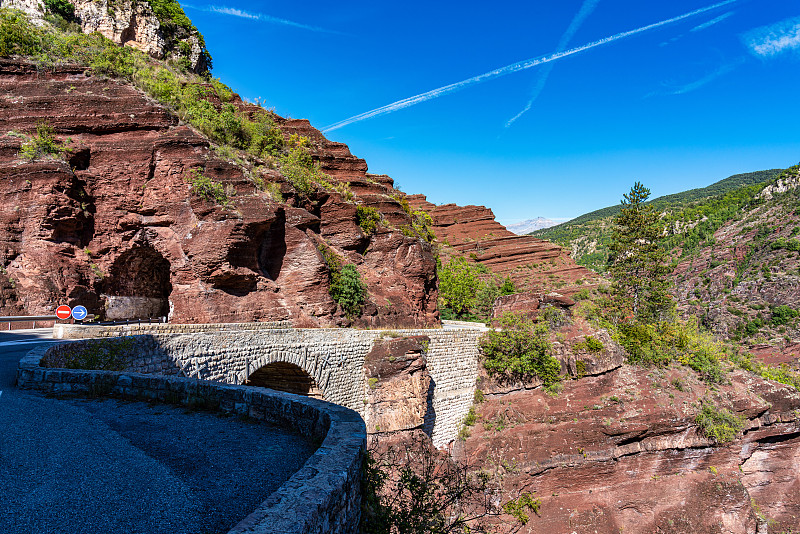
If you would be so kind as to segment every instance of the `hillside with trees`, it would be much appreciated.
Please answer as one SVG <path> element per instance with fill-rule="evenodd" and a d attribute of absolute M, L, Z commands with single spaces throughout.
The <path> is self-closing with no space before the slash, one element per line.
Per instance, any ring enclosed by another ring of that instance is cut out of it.
<path fill-rule="evenodd" d="M 648 204 L 666 214 L 667 228 L 669 234 L 679 236 L 670 243 L 676 245 L 685 238 L 695 245 L 708 232 L 709 228 L 734 215 L 749 198 L 780 173 L 780 168 L 734 175 L 703 188 L 694 189 L 649 200 Z M 621 206 L 615 205 L 591 212 L 559 225 L 533 232 L 531 235 L 559 244 L 572 250 L 572 255 L 576 262 L 598 272 L 605 272 L 613 227 L 612 218 L 619 214 Z M 705 218 L 712 218 L 715 222 L 705 224 Z"/>

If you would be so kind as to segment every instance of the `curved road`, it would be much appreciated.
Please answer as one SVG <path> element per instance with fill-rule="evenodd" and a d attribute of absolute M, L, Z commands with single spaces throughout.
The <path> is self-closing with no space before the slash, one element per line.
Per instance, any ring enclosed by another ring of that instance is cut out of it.
<path fill-rule="evenodd" d="M 257 507 L 270 494 L 299 469 L 315 449 L 299 437 L 282 430 L 218 414 L 189 412 L 177 407 L 124 401 L 76 399 L 61 400 L 18 389 L 14 386 L 16 368 L 20 358 L 51 334 L 49 330 L 0 332 L 0 516 L 0 532 L 7 534 L 71 533 L 90 534 L 209 534 L 227 531 Z"/>

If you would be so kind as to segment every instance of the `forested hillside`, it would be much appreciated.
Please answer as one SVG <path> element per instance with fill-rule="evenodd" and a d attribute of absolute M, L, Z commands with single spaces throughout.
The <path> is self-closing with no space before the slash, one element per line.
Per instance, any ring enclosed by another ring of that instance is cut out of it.
<path fill-rule="evenodd" d="M 669 233 L 674 236 L 669 242 L 670 248 L 693 249 L 723 222 L 730 219 L 767 183 L 781 173 L 780 168 L 734 175 L 706 187 L 656 198 L 648 203 L 667 214 Z M 571 249 L 576 262 L 599 272 L 605 271 L 613 225 L 611 220 L 620 212 L 620 204 L 591 212 L 559 225 L 530 234 L 551 241 Z"/>

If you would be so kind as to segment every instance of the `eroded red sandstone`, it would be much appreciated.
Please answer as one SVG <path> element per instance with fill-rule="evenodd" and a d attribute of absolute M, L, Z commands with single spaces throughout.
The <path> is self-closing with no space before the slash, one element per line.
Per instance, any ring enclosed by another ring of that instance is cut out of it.
<path fill-rule="evenodd" d="M 651 369 L 622 365 L 596 376 L 566 382 L 563 392 L 553 397 L 541 389 L 531 390 L 485 382 L 485 401 L 477 407 L 479 420 L 460 452 L 470 462 L 498 476 L 507 495 L 534 491 L 542 503 L 539 517 L 534 517 L 521 531 L 535 533 L 597 532 L 602 533 L 723 533 L 750 534 L 767 531 L 788 532 L 800 525 L 800 493 L 796 474 L 800 459 L 800 438 L 798 412 L 800 397 L 795 389 L 737 370 L 730 375 L 730 383 L 712 389 L 684 368 Z M 716 445 L 700 433 L 694 418 L 703 399 L 715 402 L 746 419 L 744 436 L 728 445 Z"/>
<path fill-rule="evenodd" d="M 428 202 L 425 196 L 417 194 L 405 197 L 415 209 L 423 209 L 431 215 L 437 239 L 445 245 L 443 252 L 460 254 L 472 261 L 483 265 L 502 278 L 510 277 L 520 291 L 546 293 L 555 290 L 570 296 L 582 288 L 596 285 L 600 280 L 596 273 L 577 264 L 572 259 L 569 251 L 558 245 L 530 236 L 517 236 L 496 221 L 492 210 L 483 206 L 458 206 L 454 204 L 436 205 Z"/>
<path fill-rule="evenodd" d="M 45 72 L 23 61 L 0 60 L 0 218 L 0 263 L 5 271 L 0 291 L 2 313 L 51 314 L 58 304 L 82 304 L 98 315 L 169 314 L 173 322 L 228 322 L 290 320 L 295 326 L 325 326 L 350 323 L 329 295 L 329 271 L 318 248 L 328 247 L 357 267 L 369 289 L 364 315 L 355 322 L 367 326 L 417 326 L 438 324 L 435 260 L 429 243 L 405 235 L 394 226 L 410 225 L 410 218 L 395 199 L 390 177 L 368 175 L 365 161 L 352 156 L 344 144 L 330 142 L 305 121 L 277 119 L 286 136 L 298 132 L 312 139 L 314 157 L 334 179 L 351 183 L 356 199 L 349 202 L 336 192 L 319 192 L 306 198 L 296 193 L 276 170 L 268 171 L 264 178 L 279 183 L 287 202 L 276 202 L 249 178 L 246 168 L 217 156 L 207 140 L 129 84 L 89 74 L 83 68 L 66 66 Z M 19 158 L 23 138 L 15 132 L 31 134 L 41 120 L 47 122 L 68 145 L 67 156 L 30 162 Z M 227 208 L 193 194 L 188 179 L 193 168 L 225 186 L 233 202 Z M 356 203 L 378 208 L 386 220 L 373 235 L 365 235 L 355 222 Z"/>

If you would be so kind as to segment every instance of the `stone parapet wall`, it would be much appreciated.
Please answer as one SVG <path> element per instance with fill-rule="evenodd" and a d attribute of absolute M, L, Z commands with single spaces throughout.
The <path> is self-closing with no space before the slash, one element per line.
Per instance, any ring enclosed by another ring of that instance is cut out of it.
<path fill-rule="evenodd" d="M 322 390 L 324 400 L 349 408 L 364 416 L 368 385 L 364 373 L 365 357 L 377 338 L 403 336 L 426 336 L 431 340 L 426 350 L 428 370 L 434 385 L 424 428 L 438 448 L 457 439 L 459 427 L 473 402 L 478 366 L 478 340 L 482 332 L 473 328 L 376 330 L 334 329 L 297 329 L 269 327 L 262 323 L 226 325 L 152 325 L 176 329 L 163 329 L 135 337 L 136 349 L 128 370 L 136 372 L 183 376 L 231 384 L 243 384 L 252 373 L 265 365 L 276 362 L 291 362 L 306 371 Z M 129 335 L 145 331 L 125 328 L 115 331 L 117 335 Z M 83 327 L 82 334 L 87 337 L 94 329 L 107 327 Z M 100 330 L 104 337 L 109 337 L 109 331 Z M 208 327 L 200 333 L 200 327 Z"/>
<path fill-rule="evenodd" d="M 291 328 L 291 321 L 275 321 L 273 322 L 234 323 L 198 324 L 148 323 L 140 324 L 136 323 L 105 326 L 89 324 L 64 324 L 58 323 L 54 326 L 53 335 L 54 339 L 77 339 L 92 338 L 115 337 L 132 335 L 155 334 L 169 334 L 192 333 L 220 331 L 234 331 L 285 328 Z"/>
<path fill-rule="evenodd" d="M 360 516 L 361 491 L 360 486 L 362 452 L 366 443 L 366 432 L 363 420 L 355 411 L 320 400 L 259 388 L 210 382 L 183 377 L 125 372 L 73 370 L 44 368 L 39 365 L 47 352 L 62 350 L 58 346 L 36 348 L 23 358 L 18 369 L 17 382 L 20 388 L 33 389 L 52 394 L 68 394 L 114 396 L 132 400 L 156 401 L 239 414 L 294 430 L 307 437 L 321 442 L 320 446 L 303 467 L 254 511 L 231 530 L 229 534 L 307 534 L 316 533 L 353 534 L 357 533 Z"/>

